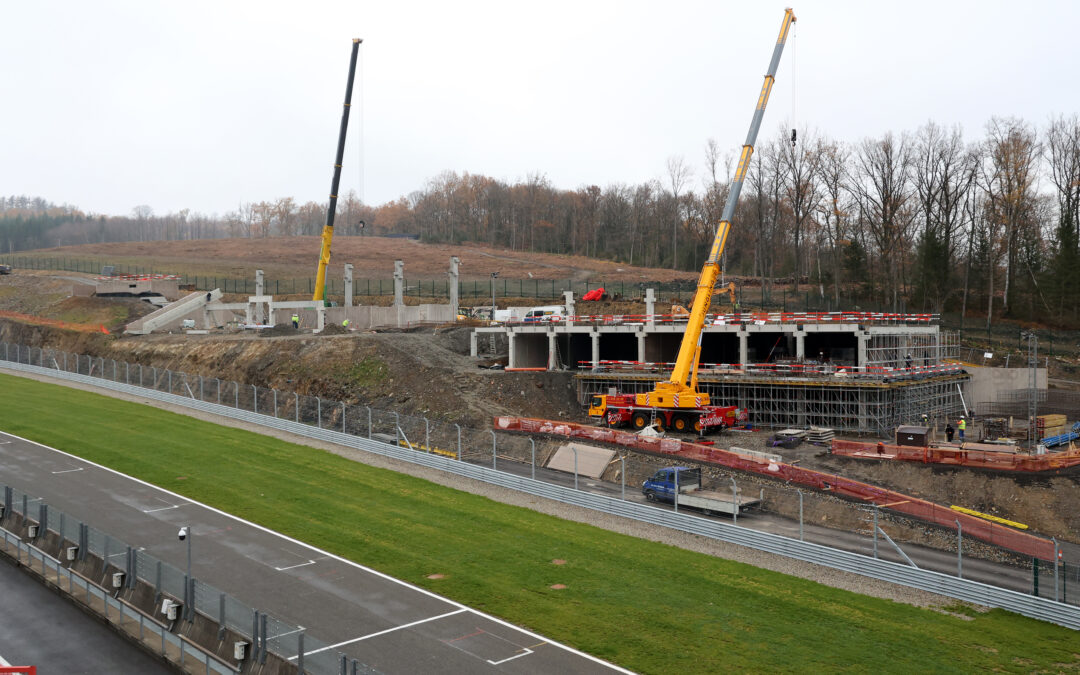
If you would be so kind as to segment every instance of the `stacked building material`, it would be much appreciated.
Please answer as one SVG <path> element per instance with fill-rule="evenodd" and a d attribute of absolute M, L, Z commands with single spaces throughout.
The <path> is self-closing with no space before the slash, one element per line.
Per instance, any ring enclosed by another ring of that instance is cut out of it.
<path fill-rule="evenodd" d="M 819 445 L 830 445 L 835 437 L 834 429 L 811 426 L 806 436 L 807 440 L 812 444 Z"/>

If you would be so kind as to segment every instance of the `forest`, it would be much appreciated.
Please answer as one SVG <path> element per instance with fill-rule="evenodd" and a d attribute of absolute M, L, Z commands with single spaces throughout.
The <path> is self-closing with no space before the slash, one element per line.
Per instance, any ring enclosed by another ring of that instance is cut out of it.
<path fill-rule="evenodd" d="M 894 309 L 1004 316 L 1070 327 L 1080 318 L 1080 115 L 1054 117 L 1041 126 L 1016 118 L 991 118 L 978 139 L 966 140 L 962 130 L 929 122 L 917 129 L 846 144 L 809 129 L 781 129 L 756 147 L 742 192 L 724 262 L 725 273 L 764 288 L 796 280 L 828 298 L 861 297 Z M 572 190 L 556 188 L 541 171 L 512 182 L 469 173 L 443 172 L 409 195 L 378 206 L 364 205 L 353 192 L 338 200 L 335 233 L 340 236 L 416 234 L 425 242 L 476 243 L 527 251 L 592 256 L 640 266 L 696 270 L 703 262 L 728 194 L 736 153 L 708 140 L 698 168 L 682 157 L 670 157 L 656 179 L 640 184 L 585 185 Z M 108 241 L 284 236 L 319 233 L 326 221 L 326 203 L 297 203 L 292 196 L 248 204 L 221 216 L 184 211 L 159 215 L 143 204 L 123 216 L 93 215 L 33 197 L 0 197 L 0 245 L 4 252 Z"/>

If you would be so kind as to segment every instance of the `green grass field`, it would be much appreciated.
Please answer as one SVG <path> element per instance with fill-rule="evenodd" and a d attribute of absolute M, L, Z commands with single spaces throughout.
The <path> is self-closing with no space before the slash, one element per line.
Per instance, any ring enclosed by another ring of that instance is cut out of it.
<path fill-rule="evenodd" d="M 840 671 L 860 672 L 1080 671 L 1080 635 L 1073 631 L 997 610 L 982 614 L 954 607 L 964 618 L 842 591 L 807 581 L 547 516 L 344 459 L 333 454 L 123 401 L 0 374 L 0 429 L 65 450 L 224 510 L 531 629 L 628 668 L 649 673 Z M 439 581 L 424 578 L 434 572 L 447 575 Z M 566 584 L 566 590 L 550 590 L 552 584 Z"/>

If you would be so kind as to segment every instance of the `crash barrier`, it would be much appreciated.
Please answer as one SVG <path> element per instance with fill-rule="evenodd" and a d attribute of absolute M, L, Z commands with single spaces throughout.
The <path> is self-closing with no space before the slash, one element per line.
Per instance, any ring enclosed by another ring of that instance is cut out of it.
<path fill-rule="evenodd" d="M 139 641 L 150 648 L 160 644 L 160 653 L 181 666 L 184 672 L 236 673 L 248 660 L 265 666 L 269 654 L 285 664 L 303 654 L 304 669 L 316 675 L 334 675 L 340 672 L 340 654 L 313 637 L 304 635 L 304 628 L 278 620 L 245 604 L 235 598 L 136 547 L 99 530 L 29 494 L 1 483 L 0 540 L 6 552 L 21 564 L 34 568 L 45 580 L 79 600 L 131 635 L 133 626 Z M 245 639 L 250 646 L 245 662 L 230 662 L 232 643 L 224 645 L 227 630 Z M 172 620 L 162 610 L 164 598 L 177 602 L 179 611 Z M 213 644 L 195 644 L 194 637 L 207 633 L 206 626 L 212 626 Z M 228 646 L 227 653 L 214 655 L 214 650 Z M 137 605 L 154 606 L 148 614 Z M 95 579 L 111 588 L 103 589 Z M 370 669 L 352 672 L 373 673 Z M 61 560 L 45 551 L 53 551 Z M 203 667 L 193 669 L 194 662 Z"/>
<path fill-rule="evenodd" d="M 837 494 L 898 512 L 954 530 L 961 526 L 963 534 L 1024 555 L 1047 560 L 1055 559 L 1055 544 L 1050 540 L 1024 533 L 966 514 L 954 512 L 950 508 L 904 494 L 835 475 L 667 437 L 662 438 L 644 437 L 632 432 L 538 419 L 502 416 L 495 418 L 495 427 L 502 430 L 550 434 L 615 444 L 640 450 L 711 463 Z"/>
<path fill-rule="evenodd" d="M 240 399 L 239 388 L 222 388 L 220 381 L 156 372 L 157 378 L 135 386 L 137 370 L 95 358 L 0 343 L 0 358 L 10 354 L 13 360 L 0 360 L 0 367 L 94 386 L 197 410 L 454 474 L 528 494 L 747 547 L 991 607 L 997 607 L 1080 630 L 1080 611 L 1074 594 L 1066 596 L 1072 605 L 1048 598 L 1066 599 L 1064 583 L 1059 594 L 1056 581 L 1063 567 L 1065 577 L 1080 583 L 1080 565 L 1039 565 L 1033 595 L 933 571 L 914 568 L 865 555 L 718 521 L 567 487 L 496 470 L 495 430 L 463 430 L 475 434 L 467 446 L 462 446 L 461 427 L 457 425 L 457 459 L 414 450 L 417 444 L 406 441 L 411 447 L 400 446 L 407 421 L 417 419 L 367 408 L 366 420 L 350 414 L 340 417 L 343 432 L 329 426 L 327 413 L 344 409 L 311 396 L 319 406 L 294 406 L 279 413 L 265 404 L 268 397 Z M 390 429 L 398 444 L 373 440 L 373 429 Z M 411 433 L 413 438 L 424 437 L 429 448 L 427 418 Z M 463 460 L 467 450 L 474 459 L 490 458 L 490 468 Z M 657 439 L 656 448 L 678 450 L 669 439 Z M 93 375 L 61 369 L 60 364 L 69 364 L 84 370 L 93 369 Z M 303 399 L 290 392 L 282 400 L 299 402 Z M 160 391 L 166 381 L 170 391 Z M 53 364 L 44 368 L 36 363 Z"/>
<path fill-rule="evenodd" d="M 1080 465 L 1080 449 L 1073 447 L 1066 451 L 1032 455 L 1013 452 L 999 452 L 964 448 L 962 443 L 958 447 L 936 446 L 900 446 L 882 443 L 869 443 L 854 441 L 834 440 L 831 447 L 832 453 L 840 456 L 887 461 L 894 460 L 1012 471 L 1035 472 L 1063 469 Z"/>
<path fill-rule="evenodd" d="M 951 363 L 921 366 L 901 367 L 873 366 L 854 366 L 814 363 L 700 363 L 699 374 L 754 376 L 780 379 L 805 377 L 812 378 L 827 377 L 877 381 L 882 382 L 926 379 L 935 377 L 957 375 L 965 373 L 962 365 Z M 603 373 L 636 372 L 656 373 L 669 372 L 674 368 L 674 362 L 643 362 L 624 360 L 578 361 L 579 369 Z"/>

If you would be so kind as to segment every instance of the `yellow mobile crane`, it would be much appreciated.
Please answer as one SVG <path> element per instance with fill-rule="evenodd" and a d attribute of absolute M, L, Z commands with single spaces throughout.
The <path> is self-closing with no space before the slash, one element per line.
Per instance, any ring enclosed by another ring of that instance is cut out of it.
<path fill-rule="evenodd" d="M 629 423 L 639 429 L 654 421 L 663 427 L 681 431 L 693 428 L 702 432 L 712 429 L 720 429 L 746 419 L 746 412 L 732 406 L 713 406 L 707 393 L 698 390 L 697 377 L 703 327 L 711 302 L 720 267 L 720 263 L 742 185 L 752 157 L 754 146 L 790 27 L 796 20 L 791 8 L 787 8 L 747 136 L 710 252 L 701 273 L 676 362 L 669 379 L 658 383 L 652 392 L 637 394 L 593 395 L 588 414 L 600 419 L 610 427 Z"/>
<path fill-rule="evenodd" d="M 326 269 L 330 259 L 336 204 L 344 151 L 358 51 L 362 39 L 353 39 L 352 50 L 343 113 L 341 121 L 339 137 L 326 222 L 321 235 L 321 249 L 313 297 L 313 301 L 324 301 L 326 278 Z"/>

